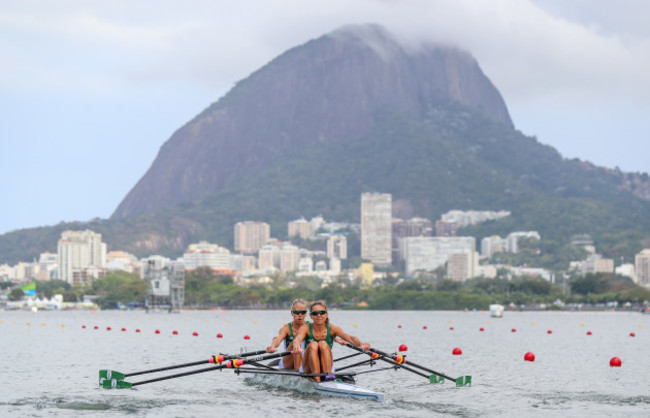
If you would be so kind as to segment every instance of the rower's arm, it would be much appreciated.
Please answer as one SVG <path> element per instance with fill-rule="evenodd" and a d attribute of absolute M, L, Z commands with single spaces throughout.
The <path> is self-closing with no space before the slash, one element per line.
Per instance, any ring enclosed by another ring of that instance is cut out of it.
<path fill-rule="evenodd" d="M 294 351 L 302 352 L 302 343 L 303 341 L 307 336 L 309 332 L 309 328 L 307 325 L 303 325 L 294 336 L 294 339 L 292 343 L 293 347 L 293 351 L 296 352 Z"/>
<path fill-rule="evenodd" d="M 341 339 L 349 343 L 362 348 L 366 349 L 370 348 L 370 344 L 362 342 L 358 337 L 350 335 L 344 332 L 341 327 L 335 326 L 331 326 L 331 330 L 333 337 Z"/>
<path fill-rule="evenodd" d="M 268 352 L 275 352 L 277 348 L 281 343 L 288 335 L 289 333 L 287 324 L 280 329 L 278 336 L 274 338 L 271 344 L 266 350 Z"/>

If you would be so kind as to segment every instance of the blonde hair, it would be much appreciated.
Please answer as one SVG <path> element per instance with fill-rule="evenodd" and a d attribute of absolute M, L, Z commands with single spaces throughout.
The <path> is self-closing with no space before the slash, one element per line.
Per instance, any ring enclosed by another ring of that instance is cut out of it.
<path fill-rule="evenodd" d="M 296 304 L 302 304 L 306 306 L 307 306 L 307 302 L 304 300 L 300 298 L 295 298 L 297 299 L 294 299 L 291 305 L 291 310 L 293 310 Z"/>

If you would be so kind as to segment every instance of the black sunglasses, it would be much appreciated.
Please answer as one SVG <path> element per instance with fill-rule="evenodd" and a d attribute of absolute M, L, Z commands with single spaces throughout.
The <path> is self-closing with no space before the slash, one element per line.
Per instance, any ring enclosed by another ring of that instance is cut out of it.
<path fill-rule="evenodd" d="M 310 312 L 311 316 L 318 316 L 327 314 L 327 312 L 326 310 L 323 310 L 319 311 L 314 311 Z"/>
<path fill-rule="evenodd" d="M 296 315 L 303 314 L 301 315 L 305 315 L 307 312 L 307 310 L 293 310 L 292 313 Z"/>

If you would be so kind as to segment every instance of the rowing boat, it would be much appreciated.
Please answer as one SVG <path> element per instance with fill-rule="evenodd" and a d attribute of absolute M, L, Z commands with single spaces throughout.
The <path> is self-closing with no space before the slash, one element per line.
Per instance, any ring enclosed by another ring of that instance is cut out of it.
<path fill-rule="evenodd" d="M 384 394 L 355 384 L 354 380 L 350 377 L 345 379 L 345 381 L 338 380 L 332 381 L 317 382 L 301 376 L 297 373 L 295 376 L 287 375 L 266 374 L 256 371 L 245 378 L 248 382 L 295 391 L 299 391 L 303 393 L 311 393 L 332 396 L 341 396 L 362 399 L 368 399 L 383 402 L 384 398 Z"/>
<path fill-rule="evenodd" d="M 354 377 L 363 374 L 388 370 L 404 370 L 425 378 L 431 383 L 441 383 L 446 380 L 454 382 L 457 387 L 471 386 L 471 376 L 462 376 L 454 378 L 411 361 L 407 362 L 404 355 L 395 353 L 388 353 L 374 348 L 370 349 L 354 346 L 348 342 L 336 341 L 357 352 L 334 360 L 339 365 L 333 375 L 322 373 L 301 373 L 291 370 L 279 369 L 267 361 L 294 354 L 290 351 L 271 353 L 261 350 L 234 355 L 220 354 L 203 360 L 135 372 L 127 373 L 104 369 L 99 371 L 99 386 L 108 389 L 126 389 L 141 385 L 218 370 L 231 370 L 238 375 L 244 374 L 253 381 L 282 388 L 333 396 L 341 396 L 380 401 L 384 401 L 384 394 L 355 384 Z M 179 373 L 152 378 L 131 383 L 124 379 L 131 377 L 202 365 L 207 363 L 210 366 Z M 344 364 L 339 362 L 359 355 L 368 357 L 364 360 L 349 364 Z M 379 361 L 386 363 L 386 367 L 372 367 Z M 352 371 L 350 370 L 368 365 L 371 369 Z M 321 378 L 323 382 L 315 382 L 314 378 Z"/>

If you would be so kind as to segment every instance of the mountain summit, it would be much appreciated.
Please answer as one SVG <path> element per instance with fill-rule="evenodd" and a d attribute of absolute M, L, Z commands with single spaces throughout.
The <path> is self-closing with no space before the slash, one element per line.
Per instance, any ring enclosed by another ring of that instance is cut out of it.
<path fill-rule="evenodd" d="M 352 141 L 372 131 L 383 111 L 400 114 L 409 119 L 421 120 L 433 101 L 452 100 L 476 110 L 493 121 L 513 127 L 504 100 L 470 54 L 450 47 L 428 45 L 407 49 L 382 27 L 375 25 L 347 26 L 287 51 L 239 83 L 228 93 L 176 132 L 162 147 L 151 167 L 115 210 L 112 219 L 119 219 L 188 201 L 193 201 L 206 197 L 245 176 L 259 172 L 279 161 L 288 153 L 317 142 L 341 142 Z"/>

